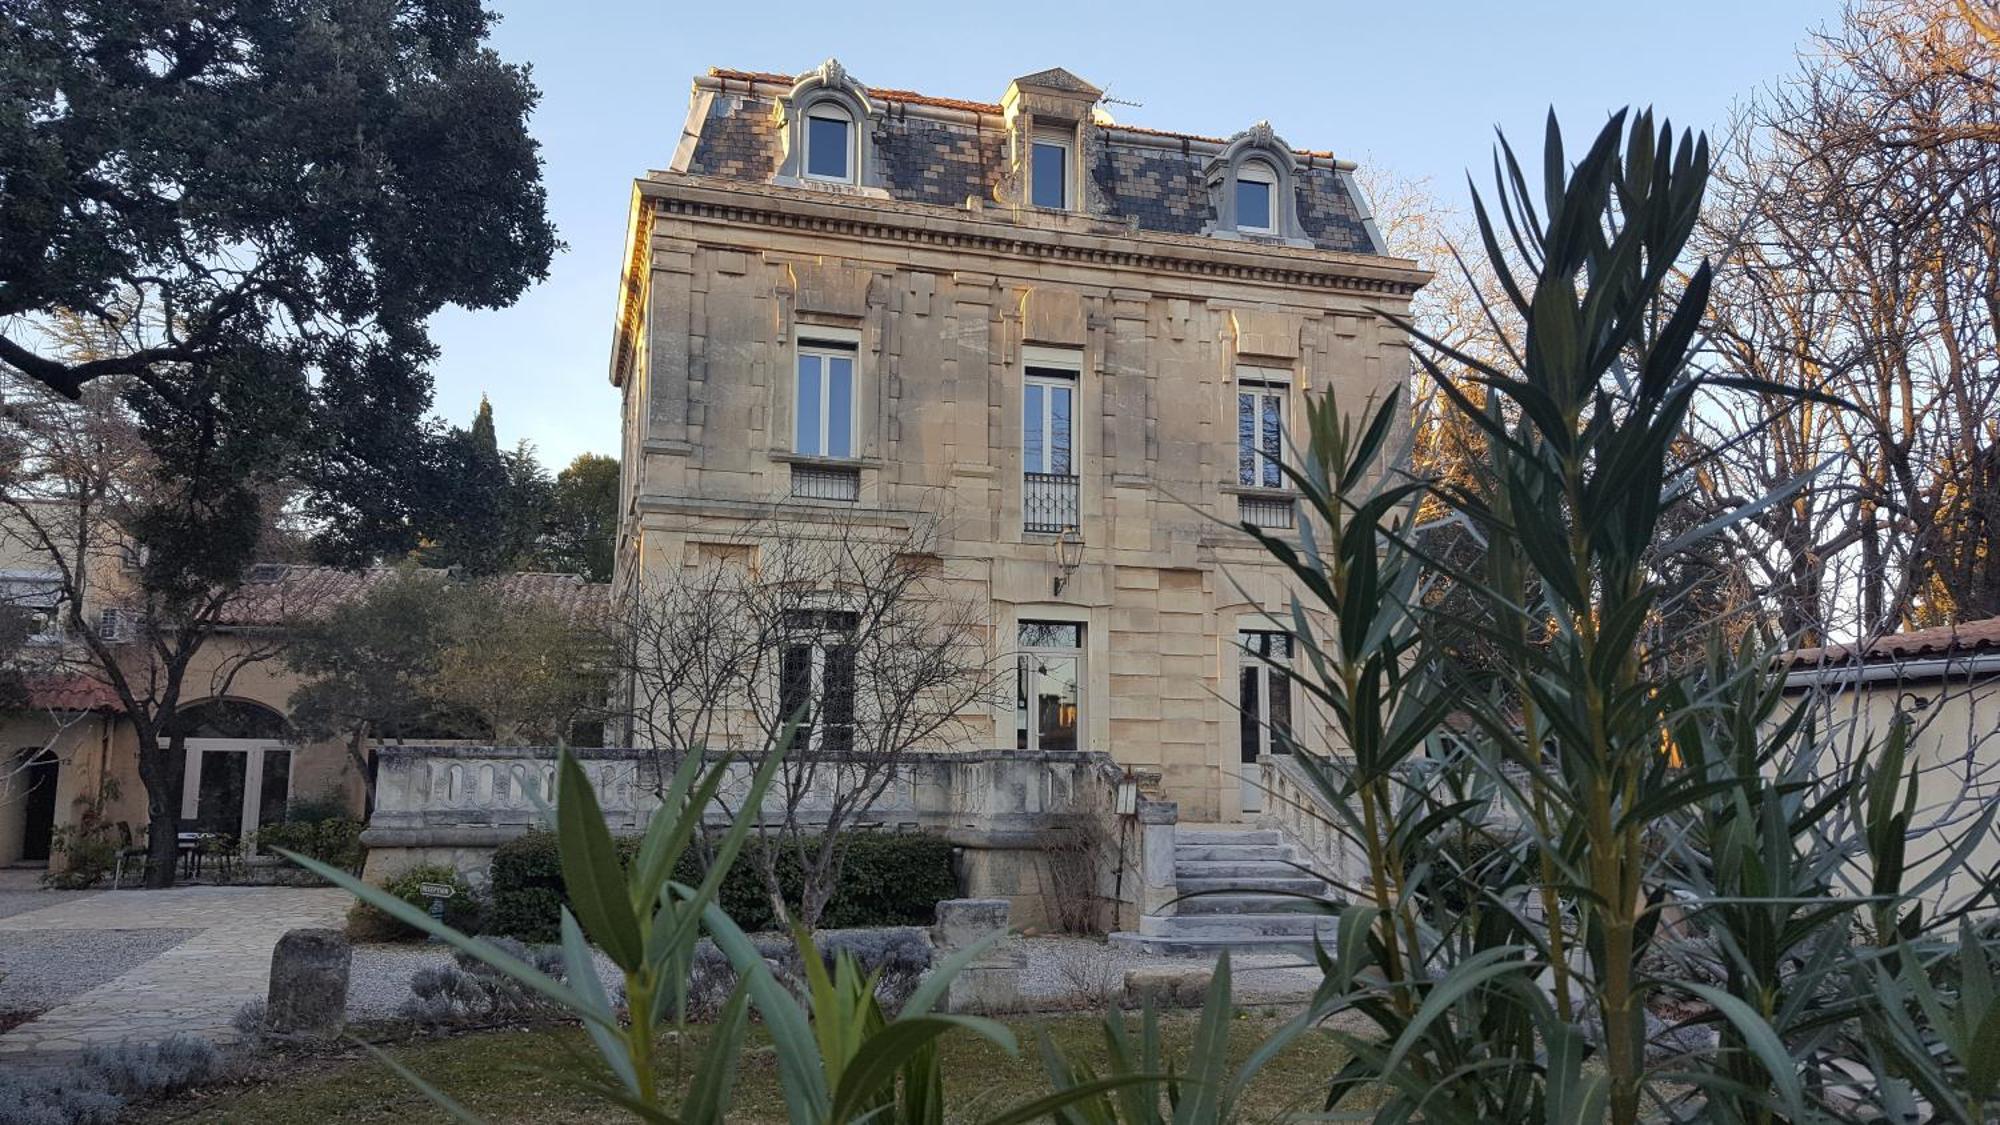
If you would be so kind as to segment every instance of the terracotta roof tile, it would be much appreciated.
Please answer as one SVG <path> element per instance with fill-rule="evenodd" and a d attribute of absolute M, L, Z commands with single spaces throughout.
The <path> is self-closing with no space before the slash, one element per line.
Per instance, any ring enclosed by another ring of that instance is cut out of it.
<path fill-rule="evenodd" d="M 1831 645 L 1797 650 L 1790 654 L 1788 662 L 1794 666 L 1807 666 L 1848 662 L 1857 658 L 1869 664 L 1984 653 L 2000 652 L 2000 616 L 1977 621 L 1910 631 L 1881 637 L 1866 645 Z"/>
<path fill-rule="evenodd" d="M 354 571 L 307 565 L 266 564 L 251 582 L 244 584 L 224 612 L 223 622 L 236 627 L 269 627 L 302 617 L 309 617 L 363 596 L 397 572 L 395 568 L 377 567 Z M 477 580 L 494 588 L 505 602 L 540 602 L 564 609 L 580 621 L 600 622 L 608 610 L 608 584 L 587 582 L 579 575 L 521 571 Z M 446 578 L 445 570 L 423 570 L 418 573 Z"/>
<path fill-rule="evenodd" d="M 25 683 L 26 704 L 29 709 L 73 712 L 96 711 L 118 713 L 124 708 L 109 685 L 81 673 L 28 679 Z"/>

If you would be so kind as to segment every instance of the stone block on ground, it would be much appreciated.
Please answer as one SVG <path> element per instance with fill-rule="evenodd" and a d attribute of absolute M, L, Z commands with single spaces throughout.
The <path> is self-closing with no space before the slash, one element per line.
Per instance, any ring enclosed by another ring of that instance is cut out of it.
<path fill-rule="evenodd" d="M 1023 957 L 1010 938 L 1004 938 L 955 976 L 948 987 L 945 1003 L 946 1010 L 953 1013 L 981 1012 L 996 1013 L 1019 1009 Z M 995 932 L 1006 933 L 1012 904 L 1006 899 L 965 899 L 940 901 L 937 907 L 935 935 L 938 956 L 942 959 L 974 945 Z"/>
<path fill-rule="evenodd" d="M 1156 1008 L 1199 1008 L 1204 1004 L 1212 978 L 1212 969 L 1205 967 L 1147 967 L 1128 970 L 1124 982 L 1124 992 L 1128 1006 L 1141 1007 L 1149 1002 Z"/>
<path fill-rule="evenodd" d="M 344 1028 L 352 954 L 347 938 L 338 930 L 329 928 L 302 928 L 285 932 L 273 949 L 266 1009 L 266 1028 L 271 1034 L 307 1038 L 334 1038 Z"/>

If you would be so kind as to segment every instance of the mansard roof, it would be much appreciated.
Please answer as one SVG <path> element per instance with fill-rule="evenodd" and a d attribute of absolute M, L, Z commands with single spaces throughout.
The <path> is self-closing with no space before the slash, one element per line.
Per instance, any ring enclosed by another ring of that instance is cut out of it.
<path fill-rule="evenodd" d="M 875 184 L 894 201 L 960 208 L 970 199 L 992 204 L 1008 171 L 1008 128 L 1002 105 L 867 85 L 867 98 L 885 108 L 871 123 Z M 1146 231 L 1195 236 L 1214 232 L 1218 222 L 1208 168 L 1237 138 L 1222 138 L 1113 123 L 1100 112 L 1093 126 L 1103 143 L 1085 151 L 1086 173 L 1103 201 L 1102 217 Z M 763 184 L 771 182 L 784 158 L 784 137 L 776 103 L 803 76 L 717 68 L 696 81 L 695 102 L 673 171 Z M 1293 156 L 1292 181 L 1299 229 L 1314 248 L 1360 254 L 1383 254 L 1349 164 L 1326 151 L 1285 148 Z M 1101 91 L 1065 69 L 1052 68 L 1014 79 L 1014 85 L 1071 90 L 1097 98 Z"/>

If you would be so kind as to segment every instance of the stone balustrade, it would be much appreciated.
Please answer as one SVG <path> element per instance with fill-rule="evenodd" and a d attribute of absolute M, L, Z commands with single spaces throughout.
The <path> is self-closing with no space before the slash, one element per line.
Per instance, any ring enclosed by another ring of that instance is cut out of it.
<path fill-rule="evenodd" d="M 1292 755 L 1265 755 L 1259 759 L 1260 778 L 1265 794 L 1265 807 L 1258 820 L 1262 826 L 1280 829 L 1305 856 L 1305 863 L 1314 870 L 1332 875 L 1350 887 L 1366 884 L 1366 861 L 1338 823 L 1335 812 L 1327 808 L 1323 797 Z"/>
<path fill-rule="evenodd" d="M 960 875 L 968 896 L 1012 898 L 1017 922 L 1036 925 L 1047 918 L 1045 896 L 1051 891 L 1046 852 L 1067 833 L 1089 831 L 1102 849 L 1097 892 L 1119 921 L 1172 889 L 1151 886 L 1141 861 L 1149 836 L 1172 835 L 1174 804 L 1142 796 L 1128 817 L 1116 813 L 1120 785 L 1158 786 L 1157 774 L 1134 777 L 1102 753 L 1002 751 L 916 752 L 904 755 L 882 794 L 861 813 L 850 813 L 844 828 L 940 832 L 960 847 Z M 375 804 L 363 841 L 370 849 L 366 875 L 378 880 L 417 863 L 450 863 L 476 885 L 483 884 L 492 848 L 550 820 L 556 783 L 555 752 L 550 748 L 424 745 L 380 748 Z M 671 763 L 642 748 L 573 751 L 614 832 L 637 833 L 647 823 L 671 777 Z M 831 756 L 788 764 L 779 783 L 766 793 L 759 819 L 768 824 L 782 823 L 789 799 L 806 825 L 823 822 L 834 793 L 852 791 L 859 766 Z M 716 802 L 704 815 L 712 824 L 728 823 L 741 808 L 756 764 L 731 761 Z"/>

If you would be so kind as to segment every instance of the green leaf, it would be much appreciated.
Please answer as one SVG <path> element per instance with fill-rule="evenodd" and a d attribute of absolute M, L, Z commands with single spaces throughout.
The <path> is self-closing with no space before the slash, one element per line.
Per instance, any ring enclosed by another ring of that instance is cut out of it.
<path fill-rule="evenodd" d="M 748 1022 L 749 986 L 747 978 L 739 978 L 737 985 L 710 1030 L 709 1042 L 683 1101 L 680 1116 L 681 1125 L 724 1125 L 728 1114 Z"/>
<path fill-rule="evenodd" d="M 1017 1050 L 1013 1034 L 1001 1023 L 976 1017 L 941 1015 L 921 1015 L 895 1020 L 863 1042 L 850 1059 L 834 1093 L 829 1122 L 846 1123 L 857 1110 L 891 1093 L 897 1074 L 909 1060 L 940 1037 L 954 1030 L 970 1031 L 998 1044 L 1011 1055 Z"/>
<path fill-rule="evenodd" d="M 592 1004 L 609 1011 L 612 1006 L 598 973 L 594 957 L 573 914 L 565 906 L 560 913 L 561 945 L 567 974 L 575 989 Z M 638 1073 L 629 1055 L 629 1042 L 614 1023 L 586 1022 L 585 1027 L 605 1064 L 636 1097 L 640 1092 Z"/>
<path fill-rule="evenodd" d="M 1230 954 L 1224 950 L 1213 972 L 1198 1026 L 1190 1048 L 1189 1082 L 1194 1086 L 1192 1096 L 1178 1105 L 1174 1115 L 1175 1125 L 1200 1125 L 1222 1119 L 1224 1113 L 1223 1096 L 1231 1008 Z"/>
<path fill-rule="evenodd" d="M 711 903 L 703 911 L 703 922 L 711 937 L 747 986 L 770 1035 L 778 1062 L 780 1086 L 792 1121 L 823 1122 L 831 1102 L 816 1040 L 806 1013 L 790 993 L 774 979 L 760 951 L 718 905 Z"/>
<path fill-rule="evenodd" d="M 1679 981 L 1677 985 L 1699 996 L 1724 1015 L 1737 1030 L 1744 1043 L 1757 1058 L 1775 1087 L 1785 1109 L 1794 1121 L 1808 1117 L 1798 1065 L 1768 1022 L 1743 1000 L 1711 986 Z"/>
<path fill-rule="evenodd" d="M 589 780 L 574 757 L 565 751 L 558 758 L 557 830 L 561 867 L 568 896 L 577 918 L 592 939 L 624 972 L 636 972 L 642 965 L 645 952 L 638 921 L 629 898 L 625 873 Z"/>

